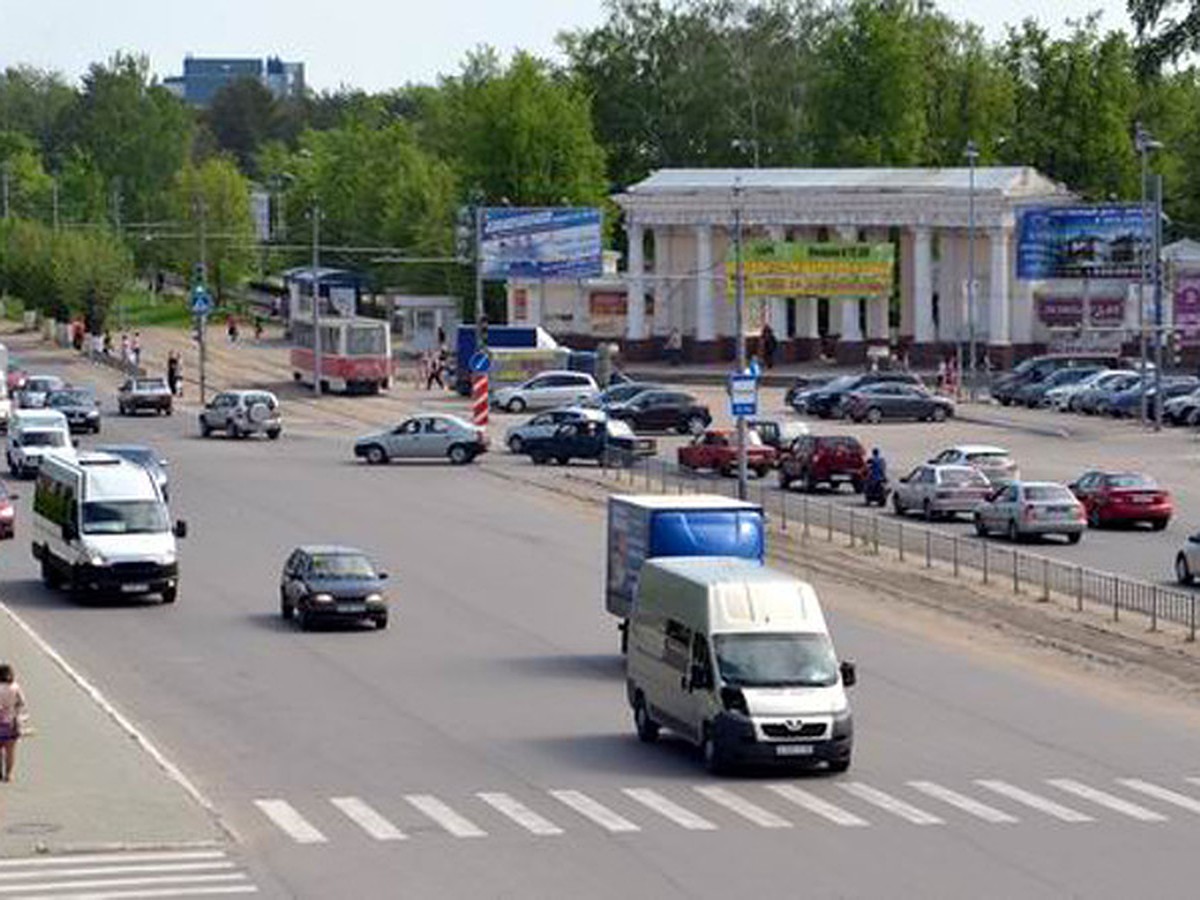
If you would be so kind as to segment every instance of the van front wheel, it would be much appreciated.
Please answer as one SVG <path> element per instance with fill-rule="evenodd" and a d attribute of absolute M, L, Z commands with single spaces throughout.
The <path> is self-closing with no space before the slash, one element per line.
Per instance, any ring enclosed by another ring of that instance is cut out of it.
<path fill-rule="evenodd" d="M 713 775 L 722 775 L 727 771 L 728 766 L 723 749 L 717 741 L 710 726 L 706 726 L 701 747 L 701 752 L 706 770 Z"/>
<path fill-rule="evenodd" d="M 53 589 L 59 588 L 61 580 L 53 564 L 49 558 L 49 553 L 43 547 L 41 561 L 41 578 L 46 587 Z"/>
<path fill-rule="evenodd" d="M 658 739 L 660 731 L 660 725 L 651 718 L 648 712 L 643 695 L 639 694 L 635 702 L 634 715 L 635 726 L 639 740 L 645 743 L 654 743 Z"/>

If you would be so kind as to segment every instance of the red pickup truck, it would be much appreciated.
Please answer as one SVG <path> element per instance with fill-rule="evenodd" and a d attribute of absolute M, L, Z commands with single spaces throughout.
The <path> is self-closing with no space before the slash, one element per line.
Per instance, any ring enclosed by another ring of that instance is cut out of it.
<path fill-rule="evenodd" d="M 677 457 L 680 468 L 693 470 L 710 469 L 726 475 L 733 475 L 737 467 L 737 436 L 735 431 L 727 429 L 710 429 L 698 436 L 689 444 L 678 448 Z M 775 448 L 763 444 L 757 432 L 747 429 L 747 467 L 760 477 L 764 477 L 775 465 L 777 456 Z"/>

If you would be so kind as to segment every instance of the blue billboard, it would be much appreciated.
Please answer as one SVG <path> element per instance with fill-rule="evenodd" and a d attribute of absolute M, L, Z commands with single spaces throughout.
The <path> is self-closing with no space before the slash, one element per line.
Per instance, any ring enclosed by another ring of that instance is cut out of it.
<path fill-rule="evenodd" d="M 599 276 L 602 272 L 601 239 L 601 211 L 595 208 L 500 208 L 484 208 L 481 232 L 480 261 L 483 277 L 496 280 L 514 277 L 536 279 L 573 279 Z"/>
<path fill-rule="evenodd" d="M 1141 247 L 1149 225 L 1139 204 L 1106 204 L 1087 206 L 1035 207 L 1020 211 L 1017 245 L 1017 275 L 1023 279 L 1049 279 L 1058 278 L 1125 279 L 1138 278 L 1141 266 Z"/>

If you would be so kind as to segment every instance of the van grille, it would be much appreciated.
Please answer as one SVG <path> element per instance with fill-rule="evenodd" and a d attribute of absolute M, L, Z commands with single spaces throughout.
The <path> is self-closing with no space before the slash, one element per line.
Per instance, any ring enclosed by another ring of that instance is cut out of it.
<path fill-rule="evenodd" d="M 165 574 L 168 567 L 152 562 L 118 562 L 111 565 L 113 574 L 120 577 L 133 579 L 140 578 L 152 579 L 161 577 Z"/>
<path fill-rule="evenodd" d="M 762 732 L 768 737 L 778 739 L 814 738 L 825 736 L 827 725 L 822 722 L 806 722 L 800 724 L 798 728 L 793 728 L 784 723 L 771 723 L 762 725 Z"/>

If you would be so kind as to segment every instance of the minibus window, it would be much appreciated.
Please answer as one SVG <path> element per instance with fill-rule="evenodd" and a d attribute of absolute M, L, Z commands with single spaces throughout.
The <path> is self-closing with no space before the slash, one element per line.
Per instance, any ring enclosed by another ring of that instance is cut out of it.
<path fill-rule="evenodd" d="M 827 636 L 822 634 L 745 633 L 741 634 L 721 634 L 714 637 L 715 652 L 721 677 L 725 684 L 736 687 L 782 687 L 786 686 L 823 687 L 835 685 L 839 676 L 837 663 L 832 645 Z"/>

